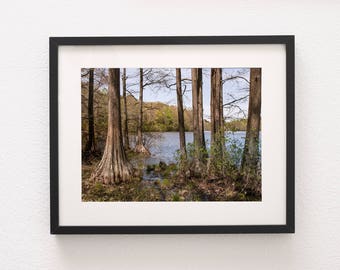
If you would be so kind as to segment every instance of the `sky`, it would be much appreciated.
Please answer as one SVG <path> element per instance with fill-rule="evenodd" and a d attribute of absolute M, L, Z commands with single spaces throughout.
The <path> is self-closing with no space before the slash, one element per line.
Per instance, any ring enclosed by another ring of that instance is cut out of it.
<path fill-rule="evenodd" d="M 248 104 L 250 68 L 222 68 L 223 92 L 223 104 L 236 100 L 240 101 L 224 107 L 224 117 L 226 121 L 247 118 Z M 177 100 L 175 83 L 176 81 L 175 68 L 154 68 L 150 69 L 144 69 L 144 72 L 152 71 L 148 75 L 144 75 L 144 84 L 165 75 L 167 83 L 173 86 L 168 87 L 164 84 L 156 84 L 145 86 L 143 96 L 144 102 L 161 102 L 170 105 L 177 105 Z M 210 121 L 210 82 L 211 68 L 202 68 L 203 78 L 203 113 L 206 120 Z M 184 106 L 187 110 L 192 108 L 191 75 L 191 68 L 181 68 L 182 80 L 185 79 L 182 83 L 182 90 L 184 91 L 183 100 Z M 137 99 L 139 98 L 139 68 L 126 68 L 127 80 L 127 91 Z M 107 78 L 107 69 L 95 69 L 95 79 L 101 80 L 99 88 L 103 91 L 107 91 L 107 79 L 103 80 L 99 78 Z M 83 76 L 81 80 L 88 81 L 88 76 Z M 86 74 L 88 69 L 83 69 L 81 73 Z M 121 93 L 122 91 L 122 82 L 121 85 Z M 123 70 L 121 67 L 121 75 Z"/>
<path fill-rule="evenodd" d="M 225 108 L 224 115 L 228 120 L 242 118 L 246 118 L 248 107 L 248 102 L 249 84 L 250 68 L 222 68 L 222 80 L 226 80 L 223 84 L 223 102 L 224 104 L 236 99 L 245 98 L 234 104 Z M 152 102 L 157 101 L 165 103 L 169 105 L 177 105 L 176 90 L 175 86 L 171 87 L 170 89 L 165 86 L 162 86 L 158 85 L 145 86 L 143 96 L 145 102 Z M 205 119 L 210 120 L 210 68 L 203 68 L 203 113 Z M 133 68 L 126 69 L 127 75 L 127 88 L 138 100 L 139 92 L 139 69 Z M 184 107 L 188 109 L 192 107 L 191 81 L 187 81 L 182 83 L 182 90 L 187 86 L 183 98 Z M 161 70 L 161 69 L 156 68 L 152 70 L 156 73 L 161 71 L 170 73 L 169 80 L 170 83 L 175 83 L 175 69 L 166 68 Z M 180 70 L 183 78 L 191 79 L 191 69 L 184 68 Z M 229 79 L 236 76 L 240 76 L 234 79 Z M 146 80 L 144 79 L 144 84 Z"/>

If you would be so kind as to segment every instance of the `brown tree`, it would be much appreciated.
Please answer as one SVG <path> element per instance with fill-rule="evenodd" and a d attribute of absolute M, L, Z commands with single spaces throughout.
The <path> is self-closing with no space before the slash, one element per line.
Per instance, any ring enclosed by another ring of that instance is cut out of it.
<path fill-rule="evenodd" d="M 223 102 L 222 79 L 222 68 L 211 68 L 211 98 L 210 102 L 211 118 L 211 148 L 210 163 L 212 170 L 216 161 L 222 161 L 223 157 L 225 145 L 224 140 L 224 129 L 223 106 Z M 219 174 L 222 173 L 224 168 L 219 168 Z"/>
<path fill-rule="evenodd" d="M 139 91 L 139 111 L 137 129 L 137 139 L 135 148 L 135 152 L 144 154 L 145 155 L 150 155 L 150 153 L 148 149 L 144 146 L 143 137 L 143 92 L 144 88 L 143 79 L 143 68 L 140 68 L 140 72 Z"/>
<path fill-rule="evenodd" d="M 205 154 L 206 150 L 204 133 L 203 106 L 203 102 L 202 79 L 202 68 L 191 68 L 192 78 L 192 100 L 193 112 L 192 110 L 193 118 L 193 132 L 195 152 L 194 163 L 194 167 L 193 169 L 195 174 L 202 174 L 202 165 L 204 164 L 206 156 Z"/>
<path fill-rule="evenodd" d="M 88 116 L 87 114 L 88 122 L 88 137 L 84 152 L 84 156 L 85 160 L 89 159 L 91 155 L 95 154 L 96 150 L 95 149 L 95 142 L 94 121 L 94 69 L 90 67 L 88 74 L 89 74 L 88 91 Z"/>
<path fill-rule="evenodd" d="M 130 149 L 129 139 L 128 132 L 128 122 L 127 103 L 127 99 L 126 94 L 127 90 L 126 81 L 127 80 L 126 75 L 126 68 L 123 69 L 122 80 L 123 95 L 124 113 L 124 120 L 123 124 L 124 126 L 123 130 L 124 134 L 124 145 L 126 150 Z"/>
<path fill-rule="evenodd" d="M 180 68 L 176 68 L 176 83 L 177 103 L 178 123 L 179 137 L 180 143 L 181 161 L 185 161 L 187 157 L 186 148 L 185 130 L 184 121 L 183 99 L 183 97 L 181 75 L 181 70 Z"/>
<path fill-rule="evenodd" d="M 261 68 L 251 68 L 250 73 L 250 86 L 249 101 L 248 112 L 247 127 L 245 143 L 243 154 L 242 163 L 241 167 L 243 172 L 256 172 L 258 167 L 259 159 L 260 155 L 259 150 L 259 146 L 260 138 L 259 138 L 261 119 Z"/>
<path fill-rule="evenodd" d="M 107 184 L 117 183 L 130 180 L 132 175 L 132 168 L 130 164 L 127 160 L 126 155 L 124 151 L 122 134 L 121 119 L 120 96 L 120 70 L 116 68 L 108 70 L 108 128 L 105 149 L 101 160 L 92 175 L 92 179 Z"/>
<path fill-rule="evenodd" d="M 210 103 L 211 115 L 211 144 L 215 143 L 215 142 L 219 141 L 224 134 L 224 128 L 223 107 L 223 103 L 222 80 L 222 68 L 211 68 L 211 99 Z M 219 146 L 220 148 L 223 144 Z"/>

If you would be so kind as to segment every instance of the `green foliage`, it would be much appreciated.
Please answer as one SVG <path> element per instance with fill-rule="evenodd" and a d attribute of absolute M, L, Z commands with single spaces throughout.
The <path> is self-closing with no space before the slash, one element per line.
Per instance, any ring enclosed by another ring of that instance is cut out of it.
<path fill-rule="evenodd" d="M 180 201 L 180 198 L 179 193 L 178 195 L 177 193 L 173 195 L 172 200 L 175 201 Z"/>
<path fill-rule="evenodd" d="M 193 143 L 189 143 L 186 145 L 187 155 L 187 159 L 189 164 L 192 163 L 197 156 L 202 157 L 202 160 L 204 164 L 208 159 L 209 152 L 208 152 L 206 148 L 202 147 L 201 147 L 197 149 Z"/>
<path fill-rule="evenodd" d="M 241 163 L 243 148 L 239 141 L 238 141 L 229 133 L 225 133 L 228 135 L 222 136 L 217 136 L 213 144 L 211 145 L 209 153 L 210 158 L 209 163 L 209 172 L 214 175 L 219 177 L 228 175 L 232 177 L 236 177 L 239 171 L 239 167 Z"/>
<path fill-rule="evenodd" d="M 163 179 L 161 182 L 161 186 L 164 188 L 170 187 L 171 185 L 171 181 L 168 179 Z"/>
<path fill-rule="evenodd" d="M 163 107 L 158 111 L 156 112 L 155 119 L 152 129 L 156 129 L 159 131 L 174 131 L 178 130 L 178 123 L 176 115 L 174 110 L 173 110 L 169 107 Z"/>
<path fill-rule="evenodd" d="M 188 164 L 188 160 L 186 156 L 182 155 L 182 153 L 180 149 L 179 149 L 175 152 L 174 157 L 176 161 L 177 169 L 177 170 L 181 175 L 189 170 Z"/>
<path fill-rule="evenodd" d="M 238 119 L 236 120 L 235 120 L 228 122 L 225 123 L 225 129 L 228 131 L 246 131 L 247 129 L 247 119 Z"/>
<path fill-rule="evenodd" d="M 95 139 L 96 145 L 99 150 L 103 148 L 105 144 L 107 129 L 107 120 L 108 116 L 107 107 L 108 100 L 106 91 L 94 91 L 94 121 Z M 81 97 L 82 109 L 81 113 L 82 117 L 81 121 L 82 127 L 82 147 L 84 148 L 86 144 L 87 140 L 88 132 L 88 111 L 87 113 L 88 90 L 86 87 L 82 87 L 82 93 Z"/>
<path fill-rule="evenodd" d="M 101 197 L 105 195 L 105 189 L 102 183 L 99 182 L 95 183 L 95 184 L 92 191 L 95 196 Z"/>
<path fill-rule="evenodd" d="M 244 185 L 243 190 L 249 194 L 255 194 L 254 197 L 261 193 L 261 166 L 260 157 L 261 159 L 260 150 L 260 138 L 253 136 L 252 132 L 249 132 L 249 135 L 251 142 L 245 142 L 244 152 L 245 151 L 243 156 L 241 172 L 242 182 Z"/>
<path fill-rule="evenodd" d="M 243 147 L 240 141 L 235 138 L 232 134 L 233 133 L 227 133 L 226 139 L 226 143 L 228 142 L 227 146 L 228 158 L 230 163 L 235 167 L 239 168 L 241 164 L 243 152 Z"/>

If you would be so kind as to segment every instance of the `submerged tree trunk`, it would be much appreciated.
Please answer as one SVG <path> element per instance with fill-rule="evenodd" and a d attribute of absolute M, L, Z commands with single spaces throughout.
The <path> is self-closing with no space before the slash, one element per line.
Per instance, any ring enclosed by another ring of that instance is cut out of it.
<path fill-rule="evenodd" d="M 250 87 L 249 100 L 248 115 L 246 136 L 241 167 L 243 172 L 256 172 L 258 167 L 259 159 L 260 155 L 259 150 L 259 145 L 260 139 L 259 135 L 260 131 L 261 113 L 261 68 L 251 68 L 250 73 Z"/>
<path fill-rule="evenodd" d="M 144 154 L 145 155 L 150 155 L 150 153 L 148 149 L 144 146 L 143 137 L 143 92 L 144 88 L 143 81 L 143 70 L 144 69 L 140 68 L 140 82 L 139 101 L 139 113 L 138 117 L 137 134 L 137 139 L 135 148 L 135 152 Z"/>
<path fill-rule="evenodd" d="M 180 68 L 176 68 L 176 82 L 177 102 L 178 123 L 179 134 L 180 146 L 181 155 L 181 159 L 186 160 L 186 149 L 185 130 L 184 121 L 183 100 L 183 96 L 181 82 L 181 70 Z"/>
<path fill-rule="evenodd" d="M 92 175 L 92 179 L 107 184 L 117 183 L 130 180 L 132 175 L 132 168 L 126 157 L 124 150 L 123 143 L 121 123 L 120 93 L 120 75 L 119 69 L 115 68 L 114 69 L 110 68 L 109 73 L 108 100 L 108 127 L 106 144 L 102 159 Z"/>
<path fill-rule="evenodd" d="M 211 99 L 210 103 L 211 115 L 211 148 L 210 165 L 210 169 L 214 168 L 217 173 L 217 170 L 219 174 L 223 174 L 224 168 L 215 165 L 219 164 L 223 164 L 221 162 L 223 159 L 225 147 L 224 129 L 223 106 L 222 76 L 222 68 L 211 68 Z"/>
<path fill-rule="evenodd" d="M 202 174 L 202 164 L 204 164 L 206 155 L 205 154 L 206 151 L 204 133 L 203 110 L 203 102 L 202 79 L 202 68 L 192 68 L 191 72 L 192 74 L 192 89 L 193 123 L 193 131 L 195 152 L 194 169 L 195 174 Z"/>
<path fill-rule="evenodd" d="M 94 122 L 94 69 L 90 67 L 89 71 L 89 75 L 88 94 L 88 138 L 85 149 L 84 154 L 85 159 L 89 159 L 91 155 L 95 154 L 95 143 Z"/>
<path fill-rule="evenodd" d="M 126 83 L 126 68 L 124 68 L 123 71 L 122 81 L 123 85 L 123 95 L 124 113 L 124 126 L 123 130 L 124 134 L 124 144 L 126 150 L 130 149 L 129 139 L 128 132 L 128 118 L 127 107 L 127 103 L 126 90 L 127 92 Z"/>

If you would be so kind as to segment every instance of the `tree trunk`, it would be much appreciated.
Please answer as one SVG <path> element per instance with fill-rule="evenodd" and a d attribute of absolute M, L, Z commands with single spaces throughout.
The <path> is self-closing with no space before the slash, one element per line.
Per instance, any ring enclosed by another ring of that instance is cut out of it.
<path fill-rule="evenodd" d="M 222 68 L 212 68 L 211 71 L 211 107 L 210 105 L 211 113 L 211 145 L 216 141 L 221 140 L 221 136 L 224 135 L 224 128 L 223 107 L 223 103 L 222 80 Z"/>
<path fill-rule="evenodd" d="M 126 68 L 124 68 L 123 71 L 122 81 L 123 85 L 123 94 L 124 112 L 124 126 L 123 130 L 124 132 L 124 144 L 126 150 L 130 149 L 129 139 L 128 132 L 128 120 L 127 105 L 126 90 L 127 92 L 126 85 Z"/>
<path fill-rule="evenodd" d="M 203 110 L 203 102 L 202 79 L 202 68 L 194 68 L 191 70 L 192 74 L 192 92 L 193 114 L 193 131 L 195 152 L 194 169 L 195 174 L 200 174 L 202 171 L 202 165 L 205 161 L 205 150 L 206 152 L 204 133 Z"/>
<path fill-rule="evenodd" d="M 135 152 L 144 154 L 145 155 L 150 155 L 150 153 L 148 149 L 144 146 L 143 139 L 143 93 L 143 87 L 144 89 L 143 82 L 143 70 L 144 69 L 140 68 L 140 82 L 139 101 L 139 112 L 137 130 L 137 140 L 135 150 Z"/>
<path fill-rule="evenodd" d="M 256 172 L 258 167 L 259 159 L 260 155 L 259 150 L 259 145 L 260 139 L 259 135 L 260 131 L 261 113 L 261 68 L 251 68 L 250 73 L 250 86 L 249 103 L 248 112 L 247 127 L 245 143 L 243 154 L 242 165 L 241 167 L 243 172 Z"/>
<path fill-rule="evenodd" d="M 107 184 L 117 183 L 130 180 L 132 175 L 132 168 L 125 155 L 123 144 L 121 122 L 120 93 L 120 75 L 119 69 L 115 68 L 114 69 L 110 68 L 109 71 L 108 103 L 108 127 L 106 145 L 102 159 L 92 175 L 92 179 Z"/>
<path fill-rule="evenodd" d="M 95 143 L 94 122 L 94 110 L 93 106 L 94 96 L 94 69 L 90 67 L 89 71 L 89 75 L 88 94 L 88 138 L 84 153 L 85 159 L 89 159 L 90 156 L 95 153 Z"/>
<path fill-rule="evenodd" d="M 181 155 L 181 159 L 186 160 L 186 146 L 185 133 L 184 120 L 183 101 L 183 96 L 181 84 L 181 70 L 180 68 L 176 68 L 176 81 L 177 101 L 178 123 L 179 134 L 180 146 Z"/>
<path fill-rule="evenodd" d="M 223 164 L 219 161 L 223 161 L 225 146 L 224 137 L 224 129 L 223 106 L 223 102 L 222 79 L 222 68 L 211 68 L 211 99 L 210 103 L 211 115 L 211 144 L 210 167 L 211 169 L 217 164 Z M 223 173 L 224 168 L 219 167 L 214 169 L 220 174 Z"/>

